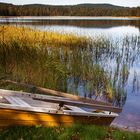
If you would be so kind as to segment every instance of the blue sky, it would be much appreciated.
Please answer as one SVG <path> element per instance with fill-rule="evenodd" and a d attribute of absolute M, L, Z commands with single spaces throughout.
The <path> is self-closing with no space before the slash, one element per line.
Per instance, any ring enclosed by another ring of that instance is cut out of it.
<path fill-rule="evenodd" d="M 81 3 L 107 3 L 117 5 L 124 6 L 133 7 L 140 6 L 140 0 L 0 0 L 0 2 L 3 2 L 17 4 L 29 4 L 38 3 L 45 4 L 60 5 L 71 5 Z"/>

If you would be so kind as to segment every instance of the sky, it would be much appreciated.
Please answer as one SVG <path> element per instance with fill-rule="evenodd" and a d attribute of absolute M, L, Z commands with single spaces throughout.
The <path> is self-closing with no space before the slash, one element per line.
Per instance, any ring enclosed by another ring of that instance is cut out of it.
<path fill-rule="evenodd" d="M 19 5 L 28 4 L 35 4 L 33 3 L 40 4 L 44 4 L 59 5 L 70 5 L 82 3 L 95 3 L 93 4 L 97 3 L 95 4 L 100 3 L 107 3 L 115 5 L 131 7 L 135 7 L 140 6 L 140 0 L 0 0 L 0 2 L 10 3 Z"/>

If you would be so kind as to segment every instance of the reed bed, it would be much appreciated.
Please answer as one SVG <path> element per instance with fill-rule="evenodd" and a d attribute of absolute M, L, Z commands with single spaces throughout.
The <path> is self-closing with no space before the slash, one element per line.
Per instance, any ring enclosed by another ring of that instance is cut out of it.
<path fill-rule="evenodd" d="M 95 38 L 93 39 L 85 37 L 81 37 L 71 34 L 62 34 L 54 32 L 45 32 L 25 27 L 11 26 L 0 26 L 0 79 L 11 79 L 11 80 L 23 82 L 67 92 L 73 93 L 82 96 L 93 98 L 101 98 L 108 101 L 113 102 L 118 105 L 119 104 L 126 99 L 126 93 L 124 89 L 128 79 L 129 71 L 129 64 L 132 63 L 133 59 L 128 59 L 130 54 L 132 58 L 132 56 L 127 48 L 123 48 L 123 51 L 119 51 L 117 42 L 114 46 L 109 40 L 104 37 Z M 106 62 L 111 58 L 116 64 L 115 71 L 108 71 L 110 66 Z M 124 44 L 129 43 L 129 39 L 124 39 Z M 82 85 L 82 93 L 78 90 Z"/>
<path fill-rule="evenodd" d="M 1 34 L 0 33 L 1 42 L 2 44 L 2 42 L 8 45 L 9 45 L 14 41 L 19 44 L 20 44 L 21 48 L 23 45 L 23 48 L 25 44 L 30 46 L 31 47 L 38 47 L 42 46 L 47 47 L 49 46 L 54 47 L 58 47 L 63 46 L 70 47 L 79 46 L 81 47 L 88 44 L 89 42 L 89 40 L 85 37 L 79 37 L 75 35 L 71 34 L 63 34 L 63 35 L 59 33 L 55 32 L 48 31 L 46 32 L 41 31 L 37 30 L 36 31 L 30 28 L 26 27 L 7 26 L 6 26 L 0 26 L 0 30 Z"/>

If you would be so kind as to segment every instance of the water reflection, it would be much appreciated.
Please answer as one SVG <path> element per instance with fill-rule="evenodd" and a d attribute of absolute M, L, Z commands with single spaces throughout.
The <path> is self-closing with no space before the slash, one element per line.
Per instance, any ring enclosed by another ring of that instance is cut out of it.
<path fill-rule="evenodd" d="M 66 18 L 61 20 L 59 16 L 56 20 L 56 17 L 52 17 L 55 18 L 52 20 L 48 19 L 44 19 L 41 17 L 39 17 L 39 19 L 35 17 L 30 17 L 29 20 L 26 16 L 23 20 L 23 17 L 19 19 L 11 17 L 6 17 L 4 18 L 0 18 L 0 23 L 5 24 L 13 24 L 17 23 L 23 25 L 21 24 L 25 24 L 29 25 L 30 24 L 36 26 L 40 26 L 41 24 L 42 28 L 44 26 L 56 26 L 60 25 L 67 26 L 74 26 L 83 28 L 106 28 L 122 26 L 135 26 L 135 27 L 140 29 L 140 19 L 137 18 L 137 20 L 135 19 L 123 20 L 123 18 L 121 19 L 111 20 L 107 19 L 107 18 L 103 20 L 101 17 L 102 20 L 96 20 L 98 19 L 91 20 L 93 19 L 84 20 L 82 16 L 80 20 L 78 18 L 72 19 Z"/>

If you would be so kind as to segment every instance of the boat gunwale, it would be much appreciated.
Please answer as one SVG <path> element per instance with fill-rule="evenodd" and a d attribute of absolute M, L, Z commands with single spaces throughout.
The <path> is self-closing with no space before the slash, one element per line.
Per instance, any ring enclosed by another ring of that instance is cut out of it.
<path fill-rule="evenodd" d="M 101 113 L 97 113 L 93 112 L 94 113 L 86 112 L 76 112 L 69 110 L 64 110 L 59 112 L 59 110 L 51 108 L 46 109 L 48 108 L 33 107 L 26 107 L 18 105 L 7 104 L 1 103 L 0 104 L 0 109 L 5 109 L 14 110 L 26 112 L 42 113 L 47 114 L 63 115 L 78 116 L 92 117 L 96 116 L 94 117 L 117 117 L 118 115 L 117 113 L 113 113 L 109 114 L 109 112 L 103 113 L 99 112 Z"/>
<path fill-rule="evenodd" d="M 72 115 L 76 115 L 76 113 L 74 114 L 74 111 L 68 112 L 68 110 L 64 111 L 66 110 L 60 111 L 61 110 L 50 108 L 52 109 L 47 108 L 49 109 L 42 107 L 34 107 L 30 106 L 32 107 L 26 106 L 25 108 L 25 106 L 9 104 L 0 103 L 0 108 L 8 108 L 22 110 L 22 111 L 24 110 L 33 111 L 35 110 L 39 112 L 46 113 L 50 113 L 52 111 L 56 111 L 55 114 L 59 112 L 60 114 L 60 112 L 66 115 Z M 36 98 L 38 97 L 42 98 L 43 97 L 47 98 L 48 101 L 50 98 L 51 97 L 58 99 L 62 99 L 63 102 L 64 97 L 57 97 L 45 95 L 35 94 L 24 92 L 18 91 L 6 90 L 0 89 L 0 96 L 1 96 L 5 97 L 4 96 L 23 97 L 34 99 L 36 96 Z M 118 114 L 110 111 L 111 112 L 107 111 L 106 112 L 108 113 L 99 113 L 91 112 L 85 111 L 87 112 L 80 112 L 82 111 L 78 112 L 80 115 L 91 116 L 99 116 L 114 117 L 118 116 Z M 65 99 L 71 102 L 70 103 L 74 102 L 73 101 L 72 99 L 72 101 L 68 98 Z M 57 101 L 58 106 L 59 108 L 59 104 Z M 61 101 L 60 102 L 61 104 Z"/>

